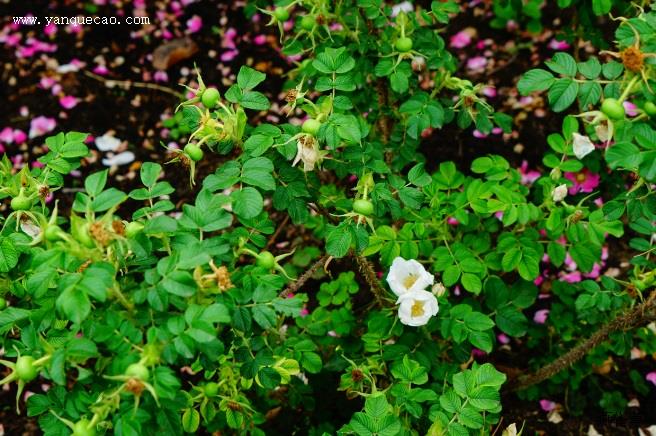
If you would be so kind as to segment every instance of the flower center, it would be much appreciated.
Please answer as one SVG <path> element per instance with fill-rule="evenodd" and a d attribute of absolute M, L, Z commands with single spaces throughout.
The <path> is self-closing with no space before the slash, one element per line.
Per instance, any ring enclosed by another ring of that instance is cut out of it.
<path fill-rule="evenodd" d="M 586 179 L 586 175 L 583 173 L 578 173 L 576 176 L 576 178 L 577 182 L 581 183 L 585 181 Z"/>
<path fill-rule="evenodd" d="M 424 309 L 424 302 L 416 300 L 414 300 L 414 303 L 411 308 L 411 313 L 412 317 L 419 317 L 423 316 L 425 312 Z"/>
<path fill-rule="evenodd" d="M 403 284 L 406 289 L 410 289 L 418 279 L 418 276 L 417 276 L 413 274 L 410 274 L 404 279 Z"/>

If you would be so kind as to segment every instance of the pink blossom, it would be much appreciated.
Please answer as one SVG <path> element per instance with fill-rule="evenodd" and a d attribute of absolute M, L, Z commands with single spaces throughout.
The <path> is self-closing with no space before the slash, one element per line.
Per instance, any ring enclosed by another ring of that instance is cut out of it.
<path fill-rule="evenodd" d="M 624 101 L 623 104 L 624 110 L 625 108 L 626 115 L 630 117 L 634 117 L 638 115 L 638 108 L 635 104 L 628 101 Z"/>
<path fill-rule="evenodd" d="M 473 132 L 473 136 L 480 139 L 486 138 L 488 135 L 482 132 L 477 129 L 476 128 Z"/>
<path fill-rule="evenodd" d="M 305 317 L 309 315 L 309 310 L 305 307 L 304 306 L 301 310 L 299 315 L 302 317 Z"/>
<path fill-rule="evenodd" d="M 570 44 L 565 41 L 559 41 L 555 39 L 553 39 L 548 43 L 548 48 L 558 51 L 566 50 L 570 48 Z"/>
<path fill-rule="evenodd" d="M 532 185 L 541 175 L 540 171 L 532 170 L 528 169 L 528 163 L 525 159 L 521 165 L 519 169 L 521 176 L 521 183 L 528 186 Z"/>
<path fill-rule="evenodd" d="M 499 333 L 497 336 L 497 340 L 502 344 L 506 344 L 510 343 L 510 339 L 507 335 L 503 333 Z"/>
<path fill-rule="evenodd" d="M 19 33 L 14 33 L 16 34 L 7 35 L 7 36 L 4 41 L 4 44 L 9 47 L 13 47 L 17 46 L 23 36 Z"/>
<path fill-rule="evenodd" d="M 503 133 L 503 129 L 499 127 L 494 127 L 491 131 L 492 134 L 498 135 L 502 133 Z"/>
<path fill-rule="evenodd" d="M 569 194 L 572 195 L 580 192 L 585 193 L 593 192 L 595 188 L 599 185 L 600 178 L 599 174 L 590 172 L 586 167 L 583 170 L 577 173 L 572 173 L 568 172 L 564 173 L 564 177 L 571 181 L 574 185 L 569 188 Z"/>
<path fill-rule="evenodd" d="M 539 286 L 544 282 L 544 278 L 543 276 L 539 276 L 534 280 L 534 284 L 537 286 Z"/>
<path fill-rule="evenodd" d="M 59 103 L 63 108 L 68 110 L 73 108 L 78 104 L 79 100 L 79 99 L 73 96 L 64 96 L 59 99 Z"/>
<path fill-rule="evenodd" d="M 550 311 L 547 309 L 543 309 L 536 311 L 536 312 L 533 319 L 535 323 L 539 324 L 543 324 L 545 323 L 547 318 Z"/>
<path fill-rule="evenodd" d="M 470 32 L 463 30 L 450 37 L 450 47 L 460 49 L 465 47 L 471 43 L 472 39 Z"/>
<path fill-rule="evenodd" d="M 447 219 L 447 223 L 450 225 L 455 226 L 459 224 L 459 222 L 456 218 L 450 217 Z"/>
<path fill-rule="evenodd" d="M 202 18 L 197 15 L 193 15 L 186 23 L 188 32 L 191 33 L 195 33 L 201 30 L 202 26 Z"/>
<path fill-rule="evenodd" d="M 0 153 L 4 153 L 6 152 L 5 148 L 1 143 L 0 145 Z"/>
<path fill-rule="evenodd" d="M 238 55 L 238 51 L 236 50 L 231 50 L 224 52 L 220 57 L 221 61 L 225 62 L 229 62 L 233 60 Z"/>
<path fill-rule="evenodd" d="M 656 386 L 656 371 L 651 371 L 653 372 L 648 373 L 645 378 Z"/>
<path fill-rule="evenodd" d="M 600 277 L 602 268 L 603 266 L 597 263 L 594 263 L 591 271 L 588 273 L 583 274 L 584 277 L 592 279 L 596 279 L 596 278 Z"/>
<path fill-rule="evenodd" d="M 56 119 L 43 116 L 38 116 L 40 117 L 33 118 L 30 124 L 29 137 L 31 139 L 40 136 L 44 135 L 52 131 L 56 126 Z"/>
<path fill-rule="evenodd" d="M 548 412 L 552 411 L 556 406 L 556 403 L 552 401 L 544 399 L 543 399 L 539 401 L 540 406 L 543 411 Z"/>
<path fill-rule="evenodd" d="M 32 163 L 32 167 L 35 168 L 43 168 L 44 166 L 45 165 L 41 162 L 37 161 L 33 161 Z"/>
<path fill-rule="evenodd" d="M 484 69 L 487 64 L 487 60 L 485 57 L 481 56 L 474 56 L 476 57 L 469 58 L 467 62 L 467 68 L 473 70 L 480 70 Z"/>

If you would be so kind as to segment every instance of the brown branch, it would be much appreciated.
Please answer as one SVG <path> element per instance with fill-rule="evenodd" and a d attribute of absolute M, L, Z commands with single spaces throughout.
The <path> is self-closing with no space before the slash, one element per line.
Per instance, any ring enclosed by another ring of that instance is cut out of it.
<path fill-rule="evenodd" d="M 386 291 L 382 286 L 379 281 L 372 265 L 364 256 L 352 253 L 351 256 L 354 257 L 359 267 L 360 273 L 369 285 L 379 307 L 389 306 L 388 302 L 385 298 Z"/>
<path fill-rule="evenodd" d="M 87 76 L 104 84 L 108 88 L 119 87 L 128 90 L 131 88 L 142 88 L 155 90 L 167 93 L 176 97 L 177 98 L 181 98 L 183 94 L 168 87 L 163 86 L 151 83 L 131 81 L 129 80 L 120 80 L 108 79 L 106 78 L 86 70 L 82 72 Z"/>
<path fill-rule="evenodd" d="M 549 364 L 532 373 L 520 376 L 510 382 L 505 389 L 509 391 L 514 391 L 521 390 L 541 382 L 553 376 L 563 370 L 569 367 L 581 359 L 590 351 L 594 348 L 607 340 L 612 333 L 619 331 L 628 331 L 647 324 L 656 319 L 656 292 L 652 292 L 647 300 L 618 316 L 595 332 L 592 336 Z"/>
<path fill-rule="evenodd" d="M 290 217 L 289 215 L 285 215 L 285 217 L 267 243 L 266 247 L 267 249 L 271 247 L 275 242 L 277 238 L 280 234 L 283 229 L 287 224 L 289 221 Z"/>
<path fill-rule="evenodd" d="M 330 256 L 326 254 L 319 259 L 307 270 L 295 281 L 285 288 L 279 295 L 283 297 L 291 293 L 296 293 L 314 274 L 317 270 L 329 260 Z"/>

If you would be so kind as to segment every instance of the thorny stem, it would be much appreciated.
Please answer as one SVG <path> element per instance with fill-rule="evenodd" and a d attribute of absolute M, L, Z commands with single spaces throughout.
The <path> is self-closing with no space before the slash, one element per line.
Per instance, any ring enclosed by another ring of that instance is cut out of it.
<path fill-rule="evenodd" d="M 373 267 L 369 261 L 362 255 L 351 253 L 351 256 L 354 257 L 359 267 L 360 273 L 369 285 L 379 307 L 384 307 L 388 305 L 384 298 L 386 291 L 381 285 L 377 278 Z"/>
<path fill-rule="evenodd" d="M 573 348 L 552 362 L 532 373 L 519 376 L 515 380 L 511 380 L 505 389 L 511 392 L 524 389 L 548 379 L 563 370 L 569 367 L 584 357 L 591 350 L 607 340 L 611 333 L 619 331 L 625 332 L 644 325 L 656 320 L 656 292 L 652 292 L 648 299 L 644 302 L 623 313 L 599 329 L 586 340 Z"/>
<path fill-rule="evenodd" d="M 307 270 L 295 281 L 293 282 L 280 293 L 280 297 L 284 297 L 290 293 L 296 293 L 314 274 L 317 270 L 329 260 L 330 256 L 326 254 L 320 258 Z"/>

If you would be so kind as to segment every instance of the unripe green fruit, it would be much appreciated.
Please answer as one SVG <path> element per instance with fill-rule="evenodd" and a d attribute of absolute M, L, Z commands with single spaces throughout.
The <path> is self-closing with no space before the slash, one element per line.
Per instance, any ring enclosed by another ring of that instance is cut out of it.
<path fill-rule="evenodd" d="M 148 381 L 150 375 L 149 371 L 147 367 L 141 363 L 135 363 L 128 366 L 126 370 L 125 374 L 131 377 L 136 378 L 142 381 Z"/>
<path fill-rule="evenodd" d="M 72 436 L 96 436 L 96 431 L 95 427 L 92 427 L 90 421 L 86 419 L 82 419 L 74 424 L 73 429 Z"/>
<path fill-rule="evenodd" d="M 6 308 L 7 306 L 7 302 L 5 298 L 4 297 L 0 297 L 0 310 L 2 310 Z"/>
<path fill-rule="evenodd" d="M 35 358 L 29 356 L 20 356 L 17 360 L 15 364 L 15 371 L 18 379 L 22 381 L 27 382 L 34 380 L 38 375 L 38 369 L 34 365 Z"/>
<path fill-rule="evenodd" d="M 217 383 L 213 382 L 208 382 L 204 387 L 204 392 L 207 397 L 215 397 L 218 393 L 219 389 L 219 385 Z"/>
<path fill-rule="evenodd" d="M 616 99 L 612 98 L 608 98 L 603 101 L 601 108 L 601 111 L 611 119 L 616 120 L 623 119 L 625 116 L 625 110 L 622 104 Z"/>
<path fill-rule="evenodd" d="M 48 225 L 48 226 L 45 230 L 44 234 L 47 241 L 50 242 L 55 242 L 58 240 L 62 239 L 65 234 L 65 233 L 59 226 L 55 225 Z"/>
<path fill-rule="evenodd" d="M 374 211 L 374 207 L 371 201 L 364 199 L 356 199 L 353 204 L 353 210 L 357 213 L 366 216 L 372 215 Z"/>
<path fill-rule="evenodd" d="M 259 254 L 256 258 L 256 265 L 260 267 L 262 267 L 266 269 L 272 269 L 275 265 L 275 258 L 271 252 L 267 251 L 263 251 L 263 252 Z"/>
<path fill-rule="evenodd" d="M 315 136 L 318 132 L 322 124 L 318 120 L 310 118 L 303 122 L 302 127 L 302 131 L 305 133 Z"/>
<path fill-rule="evenodd" d="M 396 40 L 395 47 L 399 52 L 404 53 L 411 51 L 413 46 L 413 40 L 408 37 L 402 37 Z"/>
<path fill-rule="evenodd" d="M 645 103 L 644 107 L 644 111 L 651 117 L 652 117 L 656 116 L 656 104 L 650 101 L 649 101 Z"/>
<path fill-rule="evenodd" d="M 314 27 L 316 24 L 316 20 L 313 16 L 305 15 L 301 20 L 300 24 L 301 28 L 307 31 L 311 31 Z"/>
<path fill-rule="evenodd" d="M 144 226 L 143 224 L 139 222 L 134 221 L 129 223 L 126 226 L 126 236 L 129 238 L 133 238 L 135 237 L 143 230 Z"/>
<path fill-rule="evenodd" d="M 283 7 L 279 7 L 274 10 L 273 14 L 275 18 L 278 22 L 283 22 L 289 19 L 289 11 Z"/>
<path fill-rule="evenodd" d="M 204 153 L 200 147 L 194 144 L 187 144 L 184 148 L 185 153 L 194 161 L 200 161 L 203 157 Z"/>
<path fill-rule="evenodd" d="M 215 88 L 206 88 L 201 97 L 201 102 L 206 108 L 211 109 L 215 107 L 220 97 L 219 91 Z"/>
<path fill-rule="evenodd" d="M 11 200 L 10 205 L 11 209 L 15 211 L 22 211 L 29 210 L 32 205 L 32 200 L 25 196 L 21 194 Z"/>

